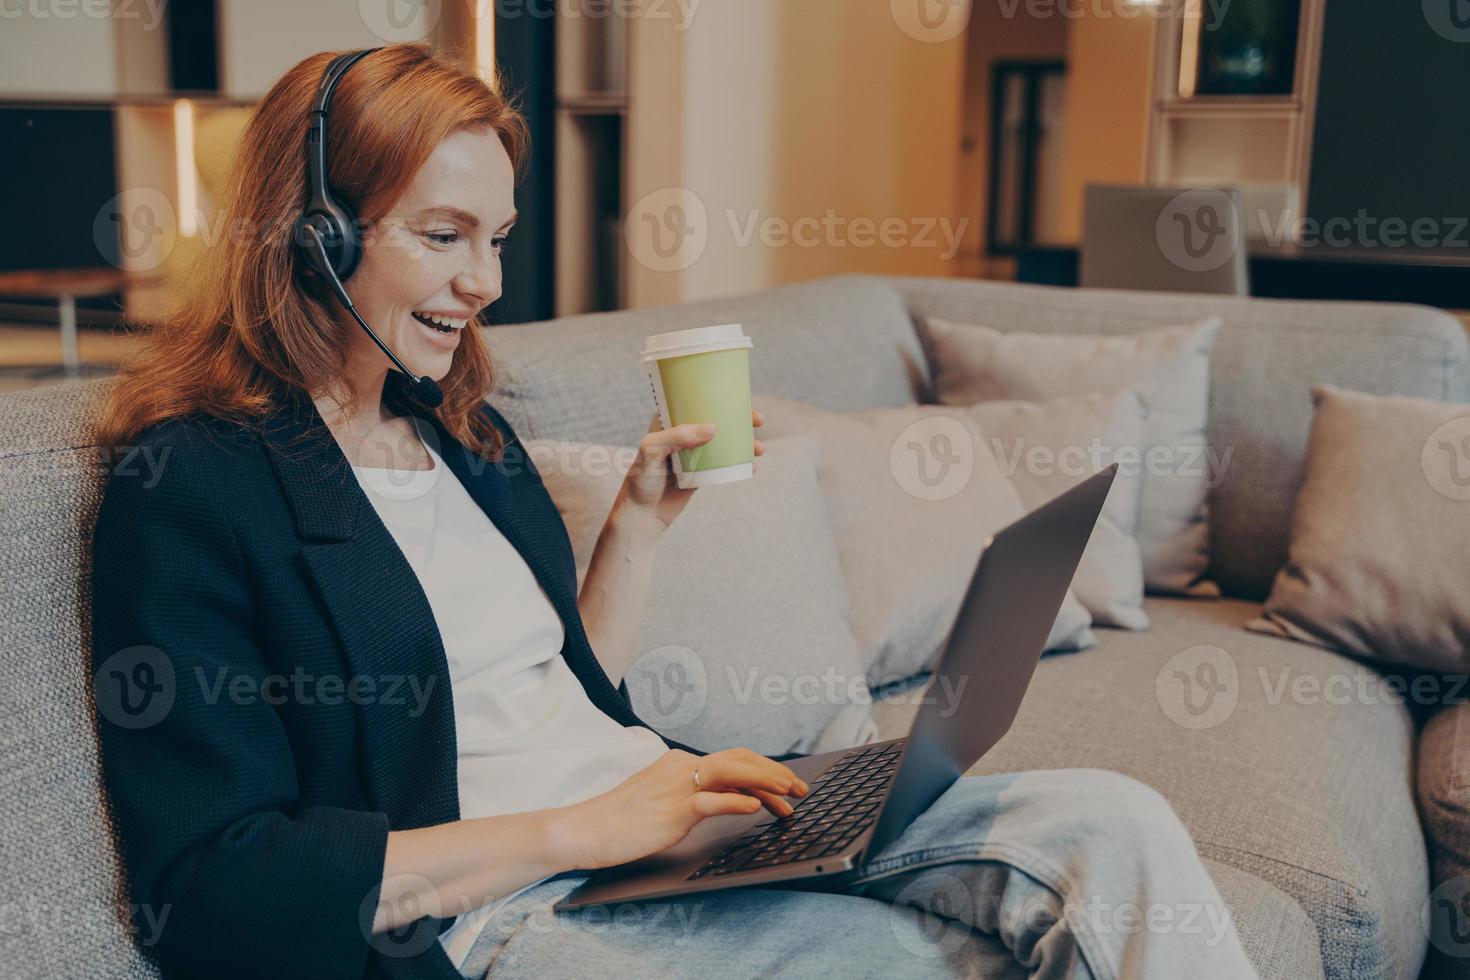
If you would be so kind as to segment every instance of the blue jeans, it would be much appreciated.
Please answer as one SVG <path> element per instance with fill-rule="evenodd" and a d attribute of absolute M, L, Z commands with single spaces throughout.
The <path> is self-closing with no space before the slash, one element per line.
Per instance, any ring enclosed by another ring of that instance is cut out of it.
<path fill-rule="evenodd" d="M 1048 978 L 1246 980 L 1255 976 L 1226 906 L 1172 808 L 1155 790 L 1125 776 L 1100 770 L 1060 770 L 961 778 L 901 835 L 862 867 L 816 882 L 811 890 L 763 887 L 730 890 L 553 913 L 551 906 L 586 878 L 581 872 L 545 881 L 511 900 L 489 918 L 460 970 L 465 976 L 842 977 L 970 977 L 1027 976 Z"/>

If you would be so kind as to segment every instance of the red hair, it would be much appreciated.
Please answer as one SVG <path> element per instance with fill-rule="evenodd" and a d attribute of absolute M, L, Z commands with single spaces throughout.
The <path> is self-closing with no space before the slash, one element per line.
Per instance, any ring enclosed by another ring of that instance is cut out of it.
<path fill-rule="evenodd" d="M 299 261 L 292 239 L 293 224 L 306 205 L 305 132 L 318 85 L 333 51 L 308 57 L 288 71 L 258 104 L 243 134 L 220 200 L 219 218 L 225 232 L 203 252 L 179 284 L 180 298 L 171 313 L 147 335 L 110 390 L 98 427 L 98 444 L 108 447 L 131 445 L 144 430 L 164 420 L 201 413 L 247 425 L 258 423 L 288 393 L 335 390 L 356 398 L 341 370 L 343 352 L 356 325 L 341 316 L 326 288 L 307 287 L 296 276 Z M 420 44 L 399 44 L 374 52 L 348 71 L 334 91 L 328 137 L 329 185 L 364 226 L 383 217 L 441 141 L 457 129 L 490 127 L 499 135 L 518 174 L 528 151 L 528 131 L 520 111 L 477 75 Z M 503 437 L 479 408 L 495 377 L 489 350 L 477 329 L 465 329 L 442 387 L 445 400 L 435 413 L 455 439 L 488 459 L 499 458 Z"/>

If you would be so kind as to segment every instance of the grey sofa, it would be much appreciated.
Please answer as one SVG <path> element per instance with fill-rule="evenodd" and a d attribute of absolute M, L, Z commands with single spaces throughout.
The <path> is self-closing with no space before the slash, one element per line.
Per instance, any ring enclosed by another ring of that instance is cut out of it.
<path fill-rule="evenodd" d="M 1048 289 L 969 281 L 843 277 L 717 301 L 492 329 L 489 339 L 501 372 L 491 399 L 524 437 L 633 444 L 648 423 L 647 389 L 635 359 L 643 335 L 681 327 L 739 320 L 754 339 L 753 387 L 839 411 L 930 400 L 923 317 L 933 315 L 1011 330 L 1116 334 L 1219 314 L 1225 324 L 1214 354 L 1210 433 L 1213 445 L 1234 450 L 1225 479 L 1211 494 L 1213 576 L 1226 595 L 1220 600 L 1150 598 L 1153 629 L 1139 634 L 1102 629 L 1096 650 L 1044 659 L 1014 729 L 975 771 L 1090 766 L 1122 771 L 1161 790 L 1188 825 L 1263 977 L 1414 978 L 1429 947 L 1421 921 L 1431 886 L 1427 840 L 1470 839 L 1461 781 L 1429 772 L 1423 826 L 1416 805 L 1416 741 L 1421 721 L 1404 706 L 1273 697 L 1278 677 L 1351 678 L 1374 668 L 1316 648 L 1242 631 L 1282 562 L 1311 414 L 1310 383 L 1458 401 L 1470 400 L 1470 346 L 1458 321 L 1434 310 L 1403 306 L 1269 302 L 1230 298 Z M 103 479 L 90 427 L 106 381 L 0 396 L 0 574 L 3 763 L 0 975 L 151 976 L 157 973 L 142 950 L 159 924 L 130 916 L 100 789 L 87 671 L 89 535 Z M 1155 689 L 1172 654 L 1198 645 L 1222 646 L 1239 666 L 1238 704 L 1221 724 L 1193 731 L 1168 719 Z M 884 737 L 900 733 L 915 705 L 898 690 L 874 709 Z"/>

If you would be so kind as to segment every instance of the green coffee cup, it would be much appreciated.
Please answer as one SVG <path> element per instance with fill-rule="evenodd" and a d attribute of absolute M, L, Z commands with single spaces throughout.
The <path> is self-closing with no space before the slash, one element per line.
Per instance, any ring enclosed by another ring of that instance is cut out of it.
<path fill-rule="evenodd" d="M 641 359 L 648 373 L 654 401 L 664 428 L 685 424 L 714 423 L 716 436 L 705 445 L 676 453 L 672 460 L 679 488 L 687 488 L 739 481 L 753 477 L 754 444 L 749 363 L 752 342 L 739 323 L 677 331 L 647 337 Z"/>

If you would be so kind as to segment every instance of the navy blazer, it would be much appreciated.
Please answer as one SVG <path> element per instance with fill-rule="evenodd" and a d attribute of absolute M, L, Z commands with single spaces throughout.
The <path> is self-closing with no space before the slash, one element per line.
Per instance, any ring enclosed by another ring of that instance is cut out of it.
<path fill-rule="evenodd" d="M 116 469 L 107 486 L 94 534 L 93 655 L 103 766 L 133 901 L 165 921 L 153 954 L 168 976 L 459 977 L 436 938 L 462 908 L 444 909 L 395 934 L 371 935 L 388 833 L 458 820 L 456 742 L 447 662 L 432 612 L 416 576 L 350 470 L 350 465 L 310 400 L 298 393 L 254 429 L 200 416 L 161 423 L 140 437 L 137 456 L 152 465 Z M 392 406 L 430 422 L 449 468 L 531 568 L 565 625 L 564 658 L 595 705 L 623 726 L 643 725 L 593 655 L 579 615 L 573 551 L 560 516 L 509 424 L 488 404 L 484 409 L 506 438 L 502 461 L 489 463 L 455 441 L 432 414 L 415 407 L 395 380 L 384 391 Z"/>

